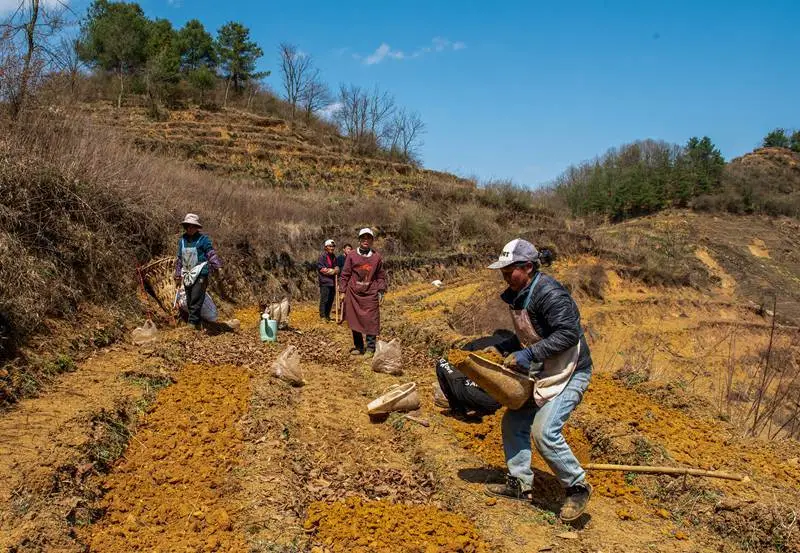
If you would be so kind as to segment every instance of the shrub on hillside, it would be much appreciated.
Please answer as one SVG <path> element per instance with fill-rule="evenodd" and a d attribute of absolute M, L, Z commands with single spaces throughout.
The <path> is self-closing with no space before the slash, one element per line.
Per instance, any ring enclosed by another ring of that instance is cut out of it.
<path fill-rule="evenodd" d="M 460 236 L 467 239 L 482 238 L 493 239 L 499 232 L 499 227 L 495 221 L 490 217 L 486 210 L 474 205 L 469 205 L 459 210 L 457 217 L 457 229 Z"/>
<path fill-rule="evenodd" d="M 169 233 L 168 212 L 136 189 L 116 185 L 122 178 L 118 174 L 116 183 L 97 170 L 100 161 L 86 144 L 76 143 L 81 152 L 73 151 L 74 156 L 60 158 L 57 143 L 71 140 L 66 128 L 57 129 L 38 127 L 34 133 L 24 135 L 12 130 L 0 144 L 0 309 L 5 315 L 16 339 L 23 339 L 38 328 L 44 318 L 69 316 L 82 301 L 129 305 L 136 282 L 136 264 L 163 252 L 166 246 L 164 239 Z"/>
<path fill-rule="evenodd" d="M 401 218 L 398 227 L 397 236 L 401 241 L 404 251 L 409 252 L 417 252 L 427 250 L 434 246 L 436 242 L 436 235 L 434 226 L 429 216 L 420 210 L 406 211 Z"/>
<path fill-rule="evenodd" d="M 507 180 L 495 180 L 487 183 L 481 187 L 476 199 L 485 206 L 494 208 L 514 211 L 519 212 L 529 212 L 533 207 L 533 196 L 530 190 Z"/>

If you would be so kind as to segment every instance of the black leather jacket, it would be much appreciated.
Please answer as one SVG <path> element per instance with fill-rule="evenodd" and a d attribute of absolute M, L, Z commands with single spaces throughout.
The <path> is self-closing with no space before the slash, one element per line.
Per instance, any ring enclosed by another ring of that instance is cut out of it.
<path fill-rule="evenodd" d="M 592 364 L 590 352 L 581 326 L 579 309 L 567 290 L 559 282 L 547 275 L 541 274 L 532 293 L 531 300 L 526 309 L 535 330 L 542 340 L 529 347 L 535 362 L 541 362 L 572 347 L 581 341 L 581 350 L 576 370 L 591 370 Z M 530 285 L 518 293 L 509 288 L 500 296 L 512 309 L 522 309 L 530 289 Z M 522 348 L 515 335 L 511 340 L 505 342 L 499 347 L 503 353 L 509 353 Z"/>

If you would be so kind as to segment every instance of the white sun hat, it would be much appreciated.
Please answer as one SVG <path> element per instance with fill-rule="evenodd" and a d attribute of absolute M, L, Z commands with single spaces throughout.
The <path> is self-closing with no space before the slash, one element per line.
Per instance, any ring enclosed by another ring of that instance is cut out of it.
<path fill-rule="evenodd" d="M 193 225 L 202 228 L 202 224 L 201 223 L 198 215 L 193 213 L 188 213 L 185 217 L 181 224 L 184 225 Z"/>
<path fill-rule="evenodd" d="M 374 239 L 374 234 L 372 230 L 370 228 L 366 227 L 364 228 L 363 228 L 359 231 L 358 236 L 360 237 L 364 235 L 369 235 L 373 237 Z"/>
<path fill-rule="evenodd" d="M 336 245 L 334 240 L 332 239 L 327 239 L 324 243 L 324 245 L 325 247 L 330 246 L 334 246 Z"/>

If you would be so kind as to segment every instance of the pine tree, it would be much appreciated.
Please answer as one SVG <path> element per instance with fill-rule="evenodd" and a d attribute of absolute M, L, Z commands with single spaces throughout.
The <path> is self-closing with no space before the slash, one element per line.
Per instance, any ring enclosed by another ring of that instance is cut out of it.
<path fill-rule="evenodd" d="M 78 53 L 81 60 L 97 68 L 107 71 L 113 71 L 119 79 L 119 91 L 117 105 L 120 108 L 124 91 L 124 78 L 137 72 L 143 68 L 147 59 L 147 47 L 149 23 L 138 3 L 110 2 L 106 0 L 95 0 L 89 7 L 86 18 L 81 27 L 81 37 L 78 43 Z"/>
<path fill-rule="evenodd" d="M 264 74 L 256 73 L 256 62 L 263 54 L 263 50 L 254 42 L 250 40 L 250 30 L 239 22 L 230 22 L 219 29 L 216 42 L 216 51 L 220 66 L 226 81 L 225 106 L 231 85 L 235 92 L 241 92 L 248 81 L 258 78 Z"/>

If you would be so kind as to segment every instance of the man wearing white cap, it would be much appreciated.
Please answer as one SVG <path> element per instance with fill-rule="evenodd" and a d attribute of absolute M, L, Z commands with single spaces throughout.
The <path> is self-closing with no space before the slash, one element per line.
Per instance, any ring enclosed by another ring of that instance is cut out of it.
<path fill-rule="evenodd" d="M 185 290 L 188 312 L 188 322 L 191 328 L 199 331 L 201 320 L 201 311 L 208 285 L 208 280 L 211 270 L 220 270 L 222 266 L 221 261 L 213 247 L 210 237 L 200 232 L 202 228 L 198 214 L 188 213 L 181 223 L 185 232 L 179 240 L 174 277 L 177 286 L 183 286 Z"/>
<path fill-rule="evenodd" d="M 380 331 L 380 304 L 387 287 L 386 276 L 380 254 L 372 249 L 374 234 L 370 228 L 364 228 L 359 231 L 358 247 L 347 256 L 341 275 L 340 288 L 344 293 L 343 310 L 343 317 L 352 331 L 354 346 L 350 354 L 373 356 L 376 346 L 376 338 Z M 364 340 L 366 334 L 366 346 Z"/>
<path fill-rule="evenodd" d="M 574 522 L 584 513 L 592 492 L 591 485 L 586 482 L 585 473 L 563 436 L 563 426 L 580 402 L 591 378 L 592 361 L 582 328 L 578 308 L 567 290 L 553 278 L 538 271 L 541 266 L 550 264 L 554 256 L 549 250 L 538 251 L 531 242 L 516 238 L 504 246 L 498 260 L 488 268 L 501 271 L 508 287 L 501 297 L 510 307 L 515 336 L 496 349 L 510 353 L 504 363 L 508 368 L 526 375 L 534 380 L 532 398 L 518 410 L 506 409 L 502 421 L 503 446 L 509 474 L 505 484 L 488 485 L 487 492 L 494 495 L 530 501 L 534 499 L 531 463 L 531 439 L 565 490 L 566 498 L 559 516 L 563 522 Z"/>
<path fill-rule="evenodd" d="M 319 310 L 321 320 L 330 321 L 330 315 L 335 296 L 335 280 L 340 271 L 337 262 L 335 251 L 335 243 L 333 239 L 329 239 L 324 242 L 324 250 L 320 256 L 317 264 L 319 285 L 320 289 L 320 301 Z"/>

